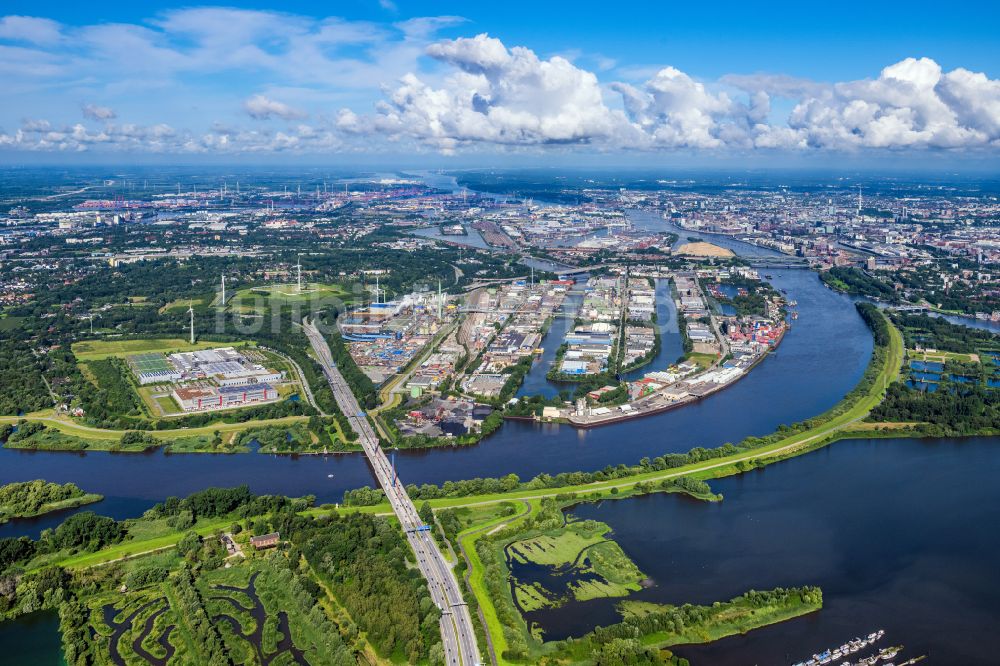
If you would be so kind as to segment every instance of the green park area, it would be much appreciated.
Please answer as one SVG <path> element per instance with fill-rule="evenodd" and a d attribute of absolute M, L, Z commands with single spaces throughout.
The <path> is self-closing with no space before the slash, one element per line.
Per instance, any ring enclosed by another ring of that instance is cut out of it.
<path fill-rule="evenodd" d="M 333 302 L 352 303 L 355 295 L 343 285 L 311 282 L 304 282 L 300 291 L 297 283 L 293 283 L 249 287 L 238 290 L 231 297 L 227 297 L 227 303 L 230 308 L 242 312 L 256 312 L 282 306 L 316 304 L 333 304 Z"/>

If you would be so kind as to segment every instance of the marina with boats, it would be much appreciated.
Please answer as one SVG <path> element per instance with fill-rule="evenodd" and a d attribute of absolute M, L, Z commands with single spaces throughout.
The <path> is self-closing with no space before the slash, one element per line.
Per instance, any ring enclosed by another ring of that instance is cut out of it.
<path fill-rule="evenodd" d="M 882 648 L 867 656 L 854 659 L 853 656 L 865 649 L 873 646 L 884 638 L 885 632 L 882 628 L 869 634 L 865 637 L 857 637 L 837 647 L 827 649 L 822 652 L 815 654 L 808 660 L 797 662 L 793 666 L 903 666 L 909 666 L 925 659 L 925 655 L 914 657 L 898 664 L 893 661 L 903 649 L 903 646 L 893 646 Z"/>

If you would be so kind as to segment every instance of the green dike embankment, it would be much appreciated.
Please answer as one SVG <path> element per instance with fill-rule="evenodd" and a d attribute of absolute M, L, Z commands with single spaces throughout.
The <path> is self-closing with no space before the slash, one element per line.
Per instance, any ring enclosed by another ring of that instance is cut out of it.
<path fill-rule="evenodd" d="M 108 450 L 130 430 L 117 430 L 98 428 L 75 422 L 66 417 L 57 416 L 54 411 L 50 409 L 19 416 L 0 416 L 0 423 L 16 424 L 21 421 L 32 422 L 39 422 L 64 434 L 88 441 L 87 448 L 93 450 Z M 158 430 L 145 430 L 139 431 L 152 436 L 166 444 L 172 440 L 203 436 L 212 437 L 217 430 L 220 434 L 229 434 L 257 427 L 288 425 L 295 423 L 308 421 L 309 416 L 286 416 L 272 419 L 249 420 L 244 422 L 219 422 L 203 426 Z M 206 447 L 205 452 L 218 452 Z"/>

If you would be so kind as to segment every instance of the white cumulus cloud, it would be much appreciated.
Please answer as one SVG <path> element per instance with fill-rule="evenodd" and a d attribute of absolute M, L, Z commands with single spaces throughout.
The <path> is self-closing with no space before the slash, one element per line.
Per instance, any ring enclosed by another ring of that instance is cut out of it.
<path fill-rule="evenodd" d="M 669 65 L 620 64 L 604 55 L 566 50 L 564 55 L 540 55 L 525 46 L 510 46 L 486 34 L 439 41 L 442 29 L 456 30 L 463 20 L 450 16 L 426 16 L 390 23 L 218 7 L 168 9 L 142 22 L 71 25 L 31 16 L 0 16 L 0 76 L 13 103 L 0 108 L 0 126 L 20 128 L 0 134 L 0 145 L 9 150 L 90 150 L 208 152 L 435 150 L 448 153 L 464 150 L 557 150 L 742 153 L 750 151 L 939 151 L 995 154 L 1000 148 L 1000 80 L 961 67 L 947 71 L 931 58 L 907 58 L 858 81 L 820 82 L 779 73 L 737 73 L 707 80 Z M 167 91 L 162 103 L 135 108 L 136 94 Z M 231 117 L 235 106 L 247 114 L 227 128 L 212 121 Z M 85 103 L 78 123 L 78 96 L 107 104 Z M 128 123 L 112 107 L 129 108 Z"/>
<path fill-rule="evenodd" d="M 997 147 L 1000 140 L 1000 81 L 988 79 L 984 73 L 974 73 L 961 68 L 946 73 L 934 60 L 927 58 L 908 58 L 883 69 L 876 79 L 838 83 L 821 93 L 802 97 L 791 113 L 787 124 L 794 142 L 817 148 L 853 149 L 866 148 L 905 149 L 910 148 L 933 149 L 982 148 Z"/>
<path fill-rule="evenodd" d="M 497 39 L 482 34 L 475 37 L 439 42 L 428 47 L 427 54 L 457 70 L 439 86 L 432 86 L 413 73 L 403 76 L 396 88 L 389 90 L 372 117 L 362 117 L 349 110 L 341 112 L 339 127 L 356 132 L 380 132 L 414 138 L 448 151 L 460 145 L 479 142 L 519 145 L 584 143 L 609 138 L 623 127 L 623 115 L 604 105 L 600 84 L 595 74 L 577 67 L 564 58 L 556 56 L 544 61 L 529 49 L 521 47 L 508 48 Z"/>
<path fill-rule="evenodd" d="M 258 93 L 244 101 L 244 109 L 249 116 L 257 120 L 266 120 L 272 118 L 280 118 L 286 120 L 292 120 L 305 117 L 305 113 L 282 102 L 272 99 Z"/>
<path fill-rule="evenodd" d="M 388 89 L 371 116 L 343 109 L 337 123 L 344 132 L 381 134 L 392 140 L 412 138 L 448 153 L 469 144 L 521 145 L 586 144 L 605 150 L 666 150 L 827 149 L 845 151 L 864 149 L 994 149 L 1000 147 L 1000 81 L 961 68 L 945 73 L 934 60 L 909 58 L 884 68 L 877 78 L 826 84 L 780 75 L 731 75 L 715 82 L 703 82 L 673 67 L 662 67 L 640 85 L 611 81 L 603 89 L 619 95 L 619 100 L 607 100 L 597 75 L 557 56 L 546 60 L 524 47 L 507 48 L 500 40 L 485 34 L 430 44 L 426 54 L 452 68 L 452 73 L 435 86 L 413 72 L 402 77 L 396 87 Z M 795 106 L 787 118 L 772 118 L 772 96 L 792 99 Z"/>
<path fill-rule="evenodd" d="M 83 105 L 82 110 L 84 117 L 94 120 L 110 120 L 116 118 L 117 116 L 116 112 L 109 107 L 87 103 Z"/>

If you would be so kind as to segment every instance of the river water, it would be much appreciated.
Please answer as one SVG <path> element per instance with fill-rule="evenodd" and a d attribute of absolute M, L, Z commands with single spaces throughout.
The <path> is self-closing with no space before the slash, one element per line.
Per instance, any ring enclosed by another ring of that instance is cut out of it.
<path fill-rule="evenodd" d="M 963 443 L 846 442 L 763 471 L 714 483 L 727 498 L 719 505 L 706 505 L 671 496 L 656 496 L 576 509 L 612 524 L 623 547 L 658 584 L 641 594 L 658 600 L 707 602 L 732 597 L 750 588 L 818 583 L 826 591 L 826 608 L 818 615 L 708 647 L 685 650 L 701 664 L 785 663 L 785 653 L 797 658 L 883 625 L 905 642 L 932 641 L 934 651 L 959 655 L 952 639 L 936 641 L 945 632 L 964 637 L 995 615 L 996 577 L 990 578 L 996 521 L 989 507 L 1000 505 L 980 481 L 996 468 L 989 439 Z M 799 317 L 776 352 L 733 386 L 689 407 L 584 432 L 565 426 L 510 422 L 477 446 L 400 452 L 396 461 L 402 479 L 415 483 L 515 473 L 526 479 L 539 473 L 594 469 L 699 446 L 710 447 L 772 432 L 777 426 L 819 414 L 839 401 L 862 377 L 873 343 L 850 298 L 825 289 L 814 272 L 775 269 L 772 283 L 798 302 Z M 118 518 L 134 516 L 169 495 L 182 496 L 209 486 L 249 485 L 254 492 L 317 496 L 320 502 L 338 502 L 344 490 L 374 482 L 364 458 L 356 454 L 312 456 L 34 452 L 0 449 L 0 484 L 37 478 L 74 483 L 107 499 L 87 508 Z M 598 623 L 614 621 L 613 606 L 598 606 L 581 617 L 571 605 L 545 619 L 550 634 L 579 635 Z M 0 526 L 0 536 L 33 535 L 64 520 L 66 513 Z M 755 257 L 774 253 L 720 236 L 705 239 Z M 698 234 L 672 228 L 653 214 L 637 214 L 643 226 L 677 232 L 682 240 Z M 545 378 L 544 359 L 528 376 L 532 386 L 545 391 L 553 390 Z M 677 358 L 676 342 L 666 338 L 656 368 Z M 12 644 L 11 625 L 1 625 L 0 651 Z M 659 315 L 666 328 L 677 326 L 671 305 Z M 922 614 L 931 601 L 944 604 L 949 614 Z M 545 348 L 554 355 L 560 332 Z M 931 620 L 941 627 L 937 633 L 925 629 Z M 970 580 L 983 583 L 970 594 Z"/>
<path fill-rule="evenodd" d="M 993 482 L 1000 470 L 1000 447 L 995 437 L 954 440 L 851 440 L 748 474 L 711 482 L 714 490 L 725 495 L 722 503 L 706 503 L 668 494 L 575 507 L 573 515 L 605 521 L 614 529 L 614 538 L 656 584 L 630 598 L 674 604 L 727 600 L 751 589 L 769 589 L 780 586 L 820 585 L 824 592 L 824 608 L 818 613 L 705 646 L 692 646 L 676 650 L 696 664 L 739 666 L 750 664 L 789 664 L 882 627 L 887 631 L 883 646 L 905 644 L 907 657 L 928 653 L 931 664 L 997 664 L 1000 644 L 997 628 L 1000 583 L 994 556 L 1000 546 L 1000 487 Z M 599 600 L 531 614 L 546 629 L 553 640 L 617 621 L 613 600 Z"/>

